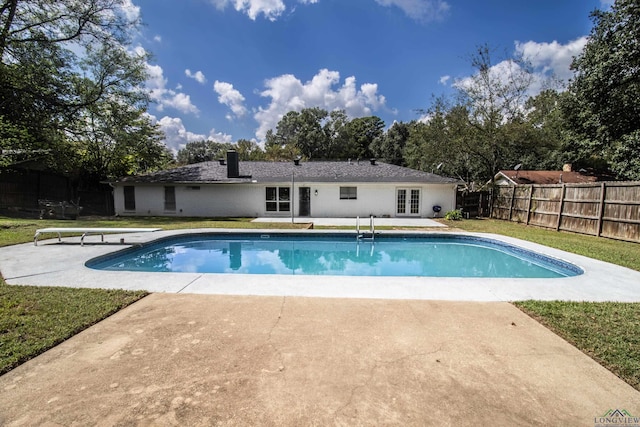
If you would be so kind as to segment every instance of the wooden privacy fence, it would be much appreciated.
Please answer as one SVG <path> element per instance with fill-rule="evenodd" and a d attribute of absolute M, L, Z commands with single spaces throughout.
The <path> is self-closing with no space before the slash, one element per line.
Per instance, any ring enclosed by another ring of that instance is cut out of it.
<path fill-rule="evenodd" d="M 549 228 L 640 243 L 640 182 L 601 182 L 600 183 L 502 186 L 497 188 L 494 193 L 491 217 Z"/>

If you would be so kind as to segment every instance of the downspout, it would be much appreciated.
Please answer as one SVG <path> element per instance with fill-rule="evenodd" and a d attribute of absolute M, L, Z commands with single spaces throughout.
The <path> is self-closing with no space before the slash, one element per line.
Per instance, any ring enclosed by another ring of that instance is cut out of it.
<path fill-rule="evenodd" d="M 292 176 L 291 199 L 291 204 L 290 208 L 291 212 L 291 219 L 292 225 L 294 222 L 294 198 L 295 190 L 294 192 L 295 180 L 295 172 L 292 172 Z"/>

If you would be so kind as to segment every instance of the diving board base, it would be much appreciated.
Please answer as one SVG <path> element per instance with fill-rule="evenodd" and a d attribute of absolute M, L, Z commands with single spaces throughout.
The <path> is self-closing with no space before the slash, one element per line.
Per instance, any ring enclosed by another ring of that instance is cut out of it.
<path fill-rule="evenodd" d="M 62 242 L 61 233 L 81 233 L 80 243 L 82 247 L 84 244 L 84 239 L 87 235 L 96 234 L 101 234 L 101 241 L 104 242 L 104 234 L 111 233 L 128 233 L 151 232 L 160 231 L 162 228 L 92 228 L 72 227 L 68 228 L 62 227 L 55 227 L 51 228 L 45 228 L 36 230 L 34 237 L 34 245 L 37 245 L 39 236 L 44 233 L 56 233 L 58 236 L 58 241 Z"/>

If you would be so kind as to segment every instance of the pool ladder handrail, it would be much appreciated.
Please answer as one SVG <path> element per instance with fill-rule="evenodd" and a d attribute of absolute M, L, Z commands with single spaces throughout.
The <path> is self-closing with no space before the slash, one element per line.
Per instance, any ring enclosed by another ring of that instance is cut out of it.
<path fill-rule="evenodd" d="M 375 230 L 374 217 L 372 214 L 370 217 L 370 222 L 369 226 L 370 232 L 371 237 L 366 237 L 366 234 L 360 232 L 360 218 L 358 215 L 356 218 L 356 234 L 357 240 L 365 239 L 374 241 L 375 237 Z"/>

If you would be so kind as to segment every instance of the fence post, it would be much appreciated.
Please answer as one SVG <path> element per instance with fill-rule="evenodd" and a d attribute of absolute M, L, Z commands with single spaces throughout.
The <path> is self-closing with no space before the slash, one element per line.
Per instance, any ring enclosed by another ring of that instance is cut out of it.
<path fill-rule="evenodd" d="M 527 203 L 526 212 L 526 225 L 528 225 L 530 221 L 530 214 L 531 204 L 533 189 L 533 185 L 530 185 L 529 188 L 529 195 Z"/>
<path fill-rule="evenodd" d="M 563 210 L 563 205 L 565 196 L 566 184 L 562 184 L 561 191 L 561 196 L 559 204 L 558 217 L 556 227 L 556 231 L 559 231 L 560 227 Z"/>
<path fill-rule="evenodd" d="M 514 185 L 512 188 L 512 192 L 509 210 L 509 214 L 508 219 L 510 222 L 512 219 L 512 215 L 513 207 L 515 196 L 516 189 L 517 185 Z"/>
<path fill-rule="evenodd" d="M 496 198 L 498 195 L 498 189 L 494 187 L 493 186 L 490 190 L 488 198 L 489 218 L 495 218 L 494 213 L 494 205 Z"/>
<path fill-rule="evenodd" d="M 599 211 L 597 227 L 597 237 L 600 237 L 602 232 L 602 227 L 604 211 L 605 204 L 606 184 L 607 183 L 603 182 L 601 184 L 601 191 L 600 198 Z"/>

